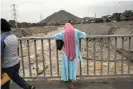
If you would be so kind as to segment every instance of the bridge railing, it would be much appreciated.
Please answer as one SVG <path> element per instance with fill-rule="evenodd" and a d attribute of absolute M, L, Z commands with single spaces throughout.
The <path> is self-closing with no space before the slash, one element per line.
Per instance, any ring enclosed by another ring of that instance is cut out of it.
<path fill-rule="evenodd" d="M 81 64 L 80 60 L 78 65 L 77 76 L 79 77 L 87 77 L 94 76 L 92 77 L 99 76 L 126 76 L 133 75 L 133 61 L 132 63 L 133 57 L 133 35 L 91 35 L 86 38 L 79 41 L 79 47 L 81 51 L 83 59 L 83 61 Z M 62 61 L 61 57 L 62 51 L 57 50 L 56 46 L 56 42 L 53 38 L 35 37 L 27 37 L 23 38 L 19 38 L 19 57 L 21 61 L 21 66 L 20 73 L 23 77 L 28 78 L 36 78 L 43 77 L 56 78 L 60 78 L 61 74 L 61 61 Z"/>

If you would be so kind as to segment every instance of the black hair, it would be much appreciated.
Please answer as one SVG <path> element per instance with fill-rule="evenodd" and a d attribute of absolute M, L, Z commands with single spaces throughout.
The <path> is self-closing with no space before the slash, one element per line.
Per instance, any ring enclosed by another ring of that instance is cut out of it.
<path fill-rule="evenodd" d="M 2 32 L 6 32 L 11 31 L 10 25 L 9 24 L 6 20 L 2 18 L 1 21 L 1 30 Z"/>

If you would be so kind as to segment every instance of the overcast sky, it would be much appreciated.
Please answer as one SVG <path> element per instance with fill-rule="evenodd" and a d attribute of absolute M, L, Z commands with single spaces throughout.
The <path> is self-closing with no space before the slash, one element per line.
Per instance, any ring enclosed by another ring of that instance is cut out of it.
<path fill-rule="evenodd" d="M 17 4 L 18 16 L 18 21 L 21 22 L 39 22 L 40 20 L 40 14 L 44 15 L 43 16 L 43 18 L 45 18 L 53 13 L 58 11 L 61 10 L 65 10 L 79 17 L 94 17 L 95 14 L 95 12 L 97 17 L 101 17 L 103 15 L 111 14 L 117 12 L 123 12 L 125 10 L 133 10 L 133 0 L 127 1 L 129 0 L 113 0 L 115 1 L 110 0 L 106 1 L 108 0 L 1 0 L 1 17 L 6 19 L 9 20 L 13 19 L 13 17 L 11 11 L 11 4 Z"/>

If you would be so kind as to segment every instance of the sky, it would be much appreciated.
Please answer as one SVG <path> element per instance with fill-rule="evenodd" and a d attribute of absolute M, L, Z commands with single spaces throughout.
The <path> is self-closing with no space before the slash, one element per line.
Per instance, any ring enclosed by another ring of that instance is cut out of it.
<path fill-rule="evenodd" d="M 12 14 L 14 14 L 11 11 L 12 7 L 11 6 L 12 4 L 16 4 L 17 5 L 16 8 L 18 10 L 17 15 L 18 13 L 17 20 L 19 22 L 39 22 L 40 20 L 40 14 L 42 14 L 44 19 L 48 16 L 54 13 L 54 12 L 58 12 L 60 10 L 66 10 L 66 11 L 71 13 L 81 18 L 84 17 L 94 17 L 96 12 L 96 17 L 100 17 L 104 15 L 112 15 L 112 13 L 119 12 L 124 12 L 126 10 L 133 10 L 133 0 L 127 1 L 129 0 L 113 0 L 115 1 L 110 0 L 106 1 L 108 0 L 1 0 L 1 17 L 6 19 L 8 20 L 12 20 L 13 18 Z"/>

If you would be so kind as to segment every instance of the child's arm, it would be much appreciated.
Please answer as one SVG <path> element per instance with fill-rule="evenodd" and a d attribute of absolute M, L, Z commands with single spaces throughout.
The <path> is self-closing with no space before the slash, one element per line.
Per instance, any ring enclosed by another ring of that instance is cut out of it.
<path fill-rule="evenodd" d="M 0 85 L 1 87 L 3 85 L 10 80 L 9 75 L 8 77 L 7 73 L 3 73 L 1 77 L 2 77 L 0 81 L 1 82 Z"/>

